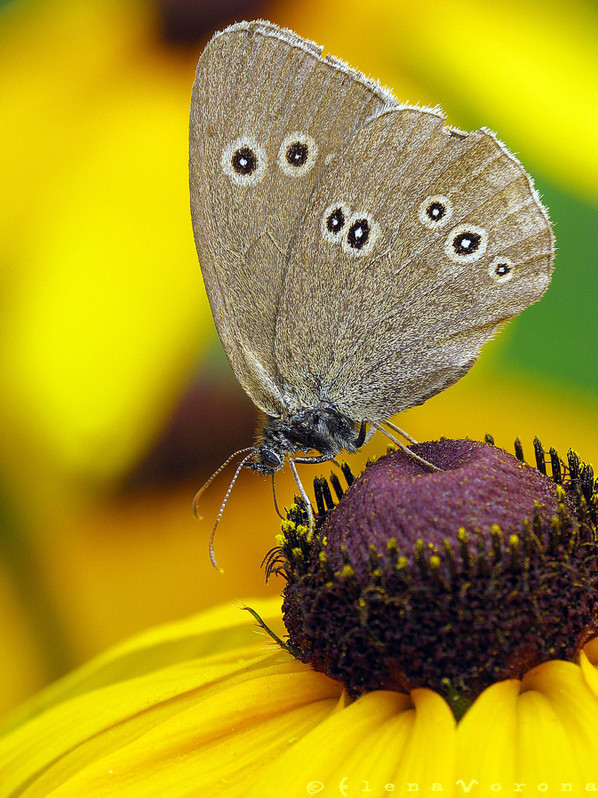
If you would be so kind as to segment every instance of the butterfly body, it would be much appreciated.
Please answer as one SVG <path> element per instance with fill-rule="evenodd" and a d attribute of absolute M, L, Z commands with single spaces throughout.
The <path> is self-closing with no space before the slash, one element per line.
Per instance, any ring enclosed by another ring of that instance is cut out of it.
<path fill-rule="evenodd" d="M 262 473 L 271 474 L 282 468 L 287 454 L 298 451 L 306 453 L 315 450 L 319 452 L 319 457 L 308 460 L 331 460 L 342 451 L 357 452 L 364 440 L 365 430 L 357 423 L 346 417 L 330 404 L 323 404 L 315 408 L 303 409 L 295 413 L 274 417 L 269 417 L 259 434 L 254 463 L 247 464 L 251 468 Z"/>

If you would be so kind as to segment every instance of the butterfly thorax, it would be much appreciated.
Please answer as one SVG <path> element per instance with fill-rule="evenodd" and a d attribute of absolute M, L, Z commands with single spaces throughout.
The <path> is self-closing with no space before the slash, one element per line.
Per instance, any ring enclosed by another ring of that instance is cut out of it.
<path fill-rule="evenodd" d="M 286 454 L 297 451 L 306 452 L 315 450 L 324 459 L 331 459 L 343 450 L 355 453 L 363 441 L 359 433 L 358 424 L 344 415 L 333 406 L 327 404 L 314 408 L 304 409 L 288 415 L 277 417 L 267 416 L 265 423 L 258 436 L 258 443 L 254 462 L 248 463 L 249 467 L 262 473 L 272 474 L 283 467 Z"/>

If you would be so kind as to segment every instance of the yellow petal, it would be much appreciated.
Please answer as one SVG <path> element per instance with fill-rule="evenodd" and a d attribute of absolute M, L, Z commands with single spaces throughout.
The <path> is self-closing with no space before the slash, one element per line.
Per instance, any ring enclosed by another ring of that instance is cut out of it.
<path fill-rule="evenodd" d="M 132 637 L 109 649 L 39 693 L 20 710 L 12 715 L 6 728 L 11 728 L 24 719 L 32 717 L 60 703 L 123 680 L 145 675 L 166 666 L 205 656 L 226 656 L 229 651 L 256 643 L 269 644 L 270 640 L 262 630 L 256 628 L 248 613 L 241 610 L 241 606 L 226 603 L 212 608 L 185 619 L 157 626 Z M 281 636 L 285 633 L 280 611 L 281 598 L 271 599 L 252 599 L 247 602 L 273 631 Z"/>
<path fill-rule="evenodd" d="M 598 641 L 594 641 L 594 645 L 588 650 L 588 645 L 580 655 L 580 666 L 585 681 L 588 687 L 597 699 L 598 697 L 598 669 L 596 665 L 598 657 L 592 657 L 593 654 L 598 654 L 598 647 L 596 644 Z"/>
<path fill-rule="evenodd" d="M 505 783 L 512 784 L 514 777 L 514 756 L 516 727 L 515 710 L 521 684 L 515 680 L 507 680 L 491 686 L 478 697 L 459 724 L 457 734 L 458 746 L 457 783 L 472 788 L 471 795 L 487 795 L 482 790 L 475 791 L 481 783 L 487 787 L 494 783 Z"/>
<path fill-rule="evenodd" d="M 279 794 L 267 791 L 284 774 L 284 794 L 290 798 L 313 794 L 334 795 L 387 794 L 404 795 L 409 783 L 416 784 L 425 795 L 434 782 L 441 782 L 450 789 L 454 773 L 456 749 L 454 720 L 446 703 L 436 694 L 427 690 L 415 690 L 411 697 L 388 691 L 379 691 L 366 694 L 349 706 L 330 715 L 311 731 L 292 745 L 261 776 L 248 795 L 252 797 Z"/>
<path fill-rule="evenodd" d="M 497 791 L 500 784 L 504 794 L 516 784 L 526 785 L 527 790 L 556 792 L 569 783 L 574 794 L 581 794 L 587 783 L 598 781 L 595 764 L 598 759 L 598 701 L 587 687 L 580 668 L 576 664 L 552 660 L 532 669 L 521 681 L 509 680 L 491 686 L 478 698 L 459 724 L 458 733 L 459 756 L 456 776 L 469 790 L 470 796 L 486 796 Z"/>
<path fill-rule="evenodd" d="M 134 737 L 125 728 L 107 730 L 93 760 L 81 769 L 76 761 L 77 772 L 51 794 L 57 798 L 85 796 L 149 796 L 246 795 L 248 787 L 264 764 L 277 756 L 287 747 L 289 738 L 306 733 L 336 707 L 339 691 L 338 685 L 321 674 L 313 673 L 291 660 L 292 673 L 280 673 L 274 665 L 272 672 L 236 683 L 225 680 L 203 694 L 187 696 L 175 714 L 161 718 L 155 709 L 147 729 L 134 722 Z M 67 758 L 63 764 L 68 768 L 71 763 Z M 58 772 L 61 782 L 65 774 Z"/>
<path fill-rule="evenodd" d="M 255 780 L 255 773 L 287 747 L 290 737 L 303 735 L 337 709 L 342 688 L 335 682 L 300 663 L 262 637 L 256 639 L 254 623 L 238 609 L 223 607 L 177 624 L 166 625 L 125 643 L 64 680 L 27 708 L 31 718 L 28 722 L 21 713 L 21 724 L 0 739 L 0 784 L 7 795 L 27 784 L 29 796 L 138 795 L 225 795 L 223 780 L 228 781 L 232 794 L 244 795 L 246 779 Z M 252 602 L 267 623 L 269 613 L 280 613 L 278 601 Z"/>
<path fill-rule="evenodd" d="M 586 644 L 583 650 L 589 662 L 595 665 L 598 664 L 598 636 Z"/>
<path fill-rule="evenodd" d="M 0 783 L 7 794 L 27 788 L 28 796 L 67 798 L 82 796 L 278 796 L 283 773 L 286 795 L 304 795 L 310 784 L 372 785 L 374 793 L 403 795 L 414 783 L 425 789 L 435 783 L 450 784 L 454 774 L 456 750 L 455 722 L 445 700 L 429 690 L 414 690 L 411 697 L 387 691 L 372 692 L 350 703 L 339 684 L 260 639 L 247 646 L 256 629 L 238 609 L 223 607 L 176 624 L 165 625 L 122 644 L 61 682 L 28 708 L 31 717 L 0 738 Z M 251 602 L 269 625 L 281 622 L 278 600 Z"/>

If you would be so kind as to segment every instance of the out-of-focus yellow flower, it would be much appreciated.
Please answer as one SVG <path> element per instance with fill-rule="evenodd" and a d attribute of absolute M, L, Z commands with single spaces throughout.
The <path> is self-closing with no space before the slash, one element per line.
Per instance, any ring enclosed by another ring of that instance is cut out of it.
<path fill-rule="evenodd" d="M 169 580 L 168 552 L 178 547 L 163 533 L 159 555 L 156 538 L 144 547 L 142 535 L 135 532 L 142 514 L 131 522 L 132 508 L 109 500 L 100 508 L 99 494 L 130 469 L 156 435 L 178 399 L 199 354 L 211 339 L 212 322 L 201 284 L 188 210 L 187 137 L 189 98 L 197 54 L 167 47 L 159 38 L 153 5 L 143 0 L 22 0 L 0 4 L 0 123 L 3 132 L 0 171 L 0 370 L 4 378 L 0 399 L 0 594 L 3 638 L 8 641 L 0 658 L 3 710 L 65 667 L 99 649 L 131 630 L 156 621 L 143 592 L 157 596 L 156 579 L 148 580 L 149 561 Z M 135 539 L 137 547 L 128 579 L 119 584 L 112 574 L 127 572 L 126 562 L 115 560 Z M 176 516 L 191 528 L 191 486 Z M 160 595 L 161 619 L 180 615 L 169 603 Z M 41 655 L 49 627 L 56 631 L 53 641 Z M 201 605 L 196 596 L 182 609 L 185 614 Z M 185 540 L 196 542 L 196 524 Z M 96 515 L 103 516 L 96 535 Z M 115 612 L 106 594 L 118 604 Z"/>
<path fill-rule="evenodd" d="M 282 4 L 282 22 L 304 35 L 326 43 L 326 48 L 392 85 L 400 100 L 434 105 L 441 103 L 453 123 L 471 125 L 485 124 L 499 130 L 500 136 L 525 146 L 525 161 L 533 172 L 538 168 L 557 181 L 579 189 L 589 197 L 594 197 L 598 180 L 598 155 L 593 147 L 585 146 L 585 132 L 598 129 L 598 107 L 594 99 L 598 74 L 598 21 L 593 4 L 577 0 L 566 4 L 559 0 L 549 0 L 540 4 L 531 0 L 497 0 L 480 3 L 473 0 L 414 2 L 410 0 L 374 0 L 365 7 L 357 0 L 306 0 L 301 3 Z"/>
<path fill-rule="evenodd" d="M 185 621 L 155 629 L 115 648 L 48 689 L 13 718 L 11 727 L 0 739 L 0 794 L 61 797 L 140 796 L 238 796 L 244 798 L 315 795 L 355 795 L 366 789 L 371 796 L 404 795 L 417 789 L 420 795 L 471 795 L 485 798 L 497 792 L 511 796 L 519 782 L 533 789 L 556 791 L 571 783 L 572 794 L 581 795 L 588 784 L 598 785 L 598 673 L 584 653 L 580 665 L 554 661 L 535 668 L 520 680 L 508 680 L 488 688 L 457 725 L 445 700 L 431 690 L 419 689 L 408 695 L 387 691 L 371 692 L 351 702 L 338 683 L 296 662 L 289 654 L 256 637 L 249 618 L 237 608 L 221 607 Z M 273 629 L 281 629 L 277 602 L 250 602 Z"/>
<path fill-rule="evenodd" d="M 202 292 L 188 212 L 187 139 L 188 100 L 196 56 L 183 56 L 152 41 L 150 5 L 132 0 L 120 3 L 91 0 L 46 3 L 29 0 L 5 6 L 0 17 L 1 123 L 4 134 L 0 178 L 3 185 L 0 242 L 4 275 L 0 369 L 7 376 L 0 400 L 3 451 L 31 474 L 32 461 L 47 469 L 46 480 L 64 474 L 101 481 L 119 475 L 137 459 L 172 406 L 212 323 Z"/>

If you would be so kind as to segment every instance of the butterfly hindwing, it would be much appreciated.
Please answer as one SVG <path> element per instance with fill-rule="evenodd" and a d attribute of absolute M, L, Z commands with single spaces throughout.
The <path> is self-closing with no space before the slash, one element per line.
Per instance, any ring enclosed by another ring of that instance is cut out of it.
<path fill-rule="evenodd" d="M 473 364 L 481 347 L 504 322 L 541 297 L 550 282 L 554 244 L 548 218 L 525 170 L 493 135 L 484 129 L 468 135 L 446 127 L 442 115 L 426 110 L 399 106 L 389 109 L 358 129 L 313 191 L 291 252 L 276 324 L 276 357 L 284 385 L 299 406 L 311 406 L 318 401 L 329 401 L 351 418 L 381 420 L 405 408 L 418 404 L 457 380 Z"/>

